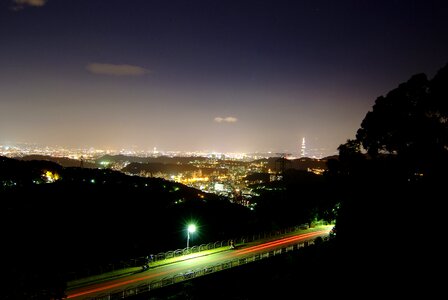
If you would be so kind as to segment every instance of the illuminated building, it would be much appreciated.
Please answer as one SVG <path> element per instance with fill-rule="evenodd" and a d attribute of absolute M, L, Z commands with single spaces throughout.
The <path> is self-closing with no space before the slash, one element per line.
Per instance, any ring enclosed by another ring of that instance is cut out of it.
<path fill-rule="evenodd" d="M 306 146 L 305 137 L 303 137 L 302 140 L 300 151 L 300 157 L 305 157 L 306 155 Z"/>

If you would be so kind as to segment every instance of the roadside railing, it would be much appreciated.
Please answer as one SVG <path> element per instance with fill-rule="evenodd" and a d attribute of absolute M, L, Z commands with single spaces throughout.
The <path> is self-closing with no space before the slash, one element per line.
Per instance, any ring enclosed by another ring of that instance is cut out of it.
<path fill-rule="evenodd" d="M 153 261 L 158 262 L 172 258 L 176 257 L 183 256 L 204 251 L 220 248 L 225 246 L 229 246 L 232 240 L 237 245 L 241 245 L 258 240 L 272 237 L 282 235 L 296 231 L 300 229 L 308 229 L 308 225 L 304 224 L 280 230 L 275 230 L 252 235 L 248 235 L 236 238 L 204 244 L 199 245 L 188 248 L 178 249 L 174 251 L 163 252 L 153 256 Z"/>
<path fill-rule="evenodd" d="M 315 243 L 315 239 L 320 238 L 315 236 L 315 238 L 295 244 L 257 254 L 247 256 L 242 258 L 238 258 L 220 263 L 196 269 L 187 270 L 185 272 L 165 277 L 165 278 L 144 283 L 131 287 L 122 290 L 118 290 L 103 294 L 93 298 L 89 298 L 92 300 L 107 300 L 122 299 L 128 297 L 150 292 L 150 291 L 199 277 L 250 263 L 275 256 L 280 255 L 306 247 Z M 328 236 L 321 237 L 324 241 L 328 240 Z"/>
<path fill-rule="evenodd" d="M 242 245 L 259 240 L 283 235 L 300 230 L 304 230 L 309 228 L 308 224 L 302 224 L 283 229 L 267 231 L 256 234 L 246 235 L 241 237 L 220 241 L 213 242 L 205 244 L 197 245 L 187 248 L 172 250 L 155 254 L 149 255 L 146 257 L 151 257 L 151 262 L 162 262 L 166 260 L 204 251 L 211 250 L 227 246 L 233 241 L 235 245 Z M 107 265 L 88 268 L 82 271 L 72 272 L 68 274 L 68 282 L 94 276 L 99 276 L 104 274 L 141 266 L 145 256 Z M 328 223 L 322 222 L 315 223 L 315 225 L 323 225 Z"/>

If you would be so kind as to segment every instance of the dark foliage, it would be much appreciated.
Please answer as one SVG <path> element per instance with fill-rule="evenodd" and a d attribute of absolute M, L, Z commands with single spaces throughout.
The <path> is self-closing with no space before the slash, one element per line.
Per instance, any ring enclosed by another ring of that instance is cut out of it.
<path fill-rule="evenodd" d="M 390 92 L 385 97 L 381 96 L 377 99 L 371 111 L 367 113 L 356 136 L 356 142 L 362 145 L 373 159 L 382 154 L 394 155 L 401 165 L 401 169 L 407 168 L 408 176 L 416 173 L 434 177 L 445 176 L 448 158 L 448 65 L 439 71 L 432 80 L 428 80 L 425 74 L 415 75 L 409 80 Z M 348 142 L 342 149 L 349 147 Z"/>
<path fill-rule="evenodd" d="M 435 274 L 442 251 L 437 245 L 438 235 L 433 229 L 442 225 L 445 189 L 448 163 L 448 109 L 448 64 L 431 81 L 423 74 L 416 75 L 383 97 L 378 98 L 371 112 L 367 113 L 356 136 L 356 140 L 350 140 L 339 147 L 339 160 L 329 160 L 328 178 L 338 186 L 342 199 L 336 227 L 338 248 L 345 263 L 335 272 L 342 274 L 346 272 L 345 264 L 361 278 L 372 280 L 371 274 L 380 274 L 380 280 L 375 281 L 382 290 L 386 287 L 392 292 L 408 295 L 423 291 L 431 292 L 437 281 Z M 361 145 L 368 152 L 364 154 L 361 150 Z M 400 285 L 399 279 L 407 285 Z"/>
<path fill-rule="evenodd" d="M 260 197 L 256 198 L 257 206 L 257 213 L 260 219 L 270 228 L 283 228 L 298 224 L 309 223 L 323 219 L 327 221 L 332 221 L 335 217 L 333 209 L 338 201 L 332 194 L 333 188 L 330 183 L 325 177 L 304 171 L 289 169 L 282 173 L 283 179 L 280 181 L 276 181 L 269 184 L 261 192 Z"/>
<path fill-rule="evenodd" d="M 187 223 L 194 220 L 200 228 L 197 234 L 190 240 L 191 245 L 229 238 L 242 235 L 247 231 L 253 232 L 253 214 L 246 208 L 182 185 L 160 179 L 127 176 L 121 173 L 109 170 L 73 168 L 64 168 L 54 163 L 46 161 L 20 161 L 1 157 L 0 162 L 0 195 L 2 211 L 1 226 L 4 249 L 3 264 L 10 273 L 11 286 L 14 293 L 10 299 L 31 298 L 30 294 L 37 291 L 46 297 L 44 290 L 54 291 L 53 285 L 60 286 L 65 273 L 146 255 L 185 247 L 185 227 Z M 59 179 L 49 183 L 45 173 L 58 174 Z"/>
<path fill-rule="evenodd" d="M 122 169 L 122 171 L 128 173 L 136 175 L 143 173 L 150 174 L 155 174 L 159 172 L 170 174 L 177 174 L 183 172 L 191 172 L 200 170 L 196 167 L 191 165 L 172 164 L 156 163 L 131 163 Z"/>
<path fill-rule="evenodd" d="M 255 183 L 259 182 L 266 183 L 270 181 L 270 174 L 268 173 L 253 173 L 246 176 L 245 179 L 247 181 L 250 183 Z"/>

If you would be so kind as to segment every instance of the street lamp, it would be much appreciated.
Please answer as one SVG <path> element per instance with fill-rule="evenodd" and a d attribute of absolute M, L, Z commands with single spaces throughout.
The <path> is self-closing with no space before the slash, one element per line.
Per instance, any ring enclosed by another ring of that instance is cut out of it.
<path fill-rule="evenodd" d="M 194 224 L 190 224 L 187 229 L 187 248 L 188 250 L 189 246 L 190 233 L 194 233 L 196 230 L 196 226 Z"/>

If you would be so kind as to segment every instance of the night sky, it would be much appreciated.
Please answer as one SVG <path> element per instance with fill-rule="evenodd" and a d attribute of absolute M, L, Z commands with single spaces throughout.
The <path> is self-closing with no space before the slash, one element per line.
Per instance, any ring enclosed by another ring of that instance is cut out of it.
<path fill-rule="evenodd" d="M 214 0 L 203 1 L 141 0 L 0 0 L 0 144 L 23 142 L 73 147 L 115 148 L 170 151 L 205 150 L 223 152 L 249 152 L 260 151 L 287 152 L 297 155 L 302 137 L 306 137 L 307 148 L 324 148 L 323 155 L 335 154 L 338 146 L 354 136 L 362 120 L 378 96 L 383 95 L 414 74 L 424 72 L 430 77 L 448 62 L 448 1 L 377 0 L 327 1 L 274 1 Z"/>

